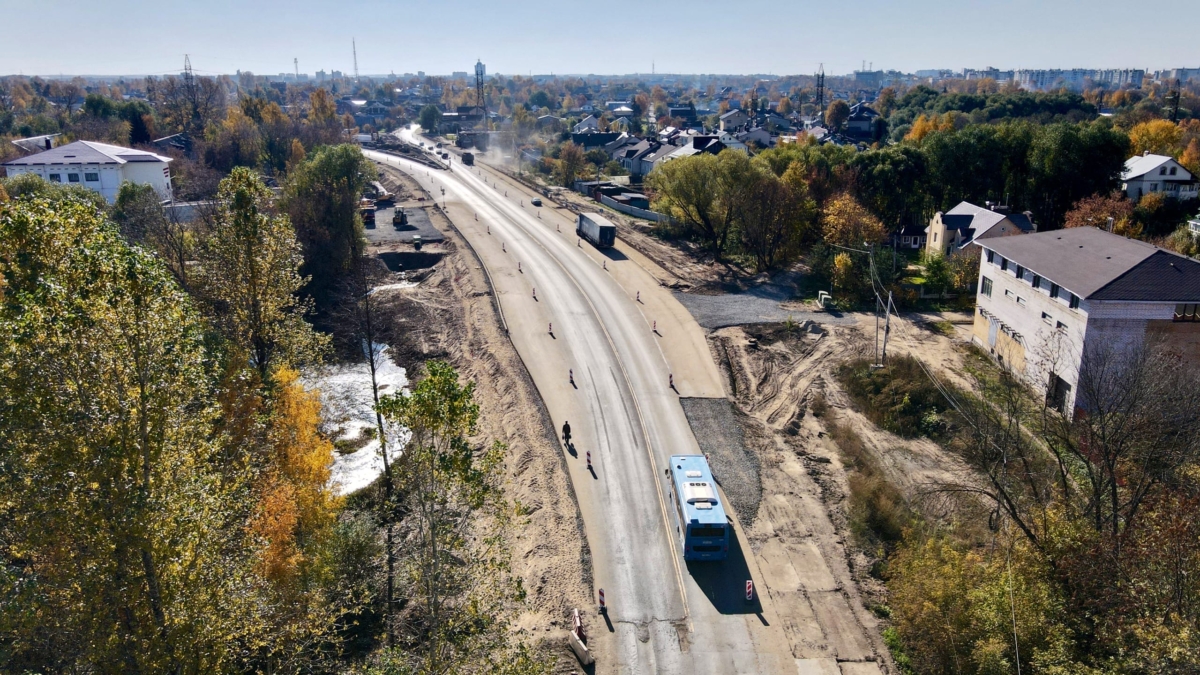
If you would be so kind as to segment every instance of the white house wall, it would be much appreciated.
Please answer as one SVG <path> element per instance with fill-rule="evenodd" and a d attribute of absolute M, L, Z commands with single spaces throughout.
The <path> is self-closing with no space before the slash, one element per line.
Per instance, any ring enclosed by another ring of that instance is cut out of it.
<path fill-rule="evenodd" d="M 987 263 L 986 250 L 981 249 L 980 279 L 977 288 L 981 289 L 984 277 L 992 280 L 992 297 L 983 296 L 981 290 L 977 296 L 977 306 L 988 312 L 1021 336 L 1024 349 L 1024 377 L 1040 391 L 1045 391 L 1050 371 L 1054 372 L 1071 386 L 1073 395 L 1076 389 L 1082 346 L 1087 338 L 1088 316 L 1084 303 L 1078 309 L 1071 309 L 1067 301 L 1050 297 L 1049 292 L 1051 281 L 1043 277 L 1043 289 L 1032 288 L 1032 271 L 1025 269 L 1023 281 L 1015 277 L 1016 264 L 1010 261 L 1008 270 L 1002 271 L 999 264 L 1000 255 L 995 256 L 996 263 Z M 1057 328 L 1059 321 L 1065 325 L 1062 329 Z M 1042 314 L 1047 314 L 1049 318 L 1044 320 Z"/>

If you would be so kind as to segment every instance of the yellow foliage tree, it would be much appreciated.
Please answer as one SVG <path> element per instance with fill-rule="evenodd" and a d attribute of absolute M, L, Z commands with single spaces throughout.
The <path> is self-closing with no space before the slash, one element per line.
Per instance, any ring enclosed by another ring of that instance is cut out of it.
<path fill-rule="evenodd" d="M 872 245 L 880 243 L 885 239 L 887 234 L 882 222 L 848 194 L 840 194 L 826 205 L 823 217 L 824 222 L 823 233 L 826 243 L 853 248 L 861 248 L 865 245 Z"/>
<path fill-rule="evenodd" d="M 849 254 L 850 253 L 842 252 L 835 255 L 833 270 L 833 283 L 836 288 L 843 289 L 851 285 L 853 272 L 853 262 Z"/>
<path fill-rule="evenodd" d="M 286 164 L 286 171 L 290 174 L 294 168 L 304 161 L 306 154 L 304 147 L 300 140 L 293 138 Z"/>
<path fill-rule="evenodd" d="M 1200 139 L 1192 138 L 1181 156 L 1179 161 L 1185 168 L 1195 176 L 1200 176 Z"/>
<path fill-rule="evenodd" d="M 919 143 L 930 133 L 937 130 L 938 126 L 936 116 L 932 119 L 922 113 L 914 122 L 910 131 L 906 134 L 905 139 L 911 141 Z"/>
<path fill-rule="evenodd" d="M 1129 135 L 1134 152 L 1140 154 L 1147 152 L 1164 155 L 1177 156 L 1182 137 L 1182 131 L 1179 126 L 1167 120 L 1158 119 L 1140 123 L 1132 128 Z"/>
<path fill-rule="evenodd" d="M 271 403 L 269 437 L 273 455 L 265 472 L 258 513 L 251 526 L 252 531 L 264 540 L 261 562 L 264 575 L 277 582 L 294 578 L 306 561 L 303 551 L 305 544 L 319 542 L 333 522 L 338 502 L 328 487 L 333 457 L 333 445 L 319 431 L 321 405 L 318 393 L 307 389 L 299 381 L 299 372 L 289 366 L 281 366 L 272 374 L 275 390 Z"/>

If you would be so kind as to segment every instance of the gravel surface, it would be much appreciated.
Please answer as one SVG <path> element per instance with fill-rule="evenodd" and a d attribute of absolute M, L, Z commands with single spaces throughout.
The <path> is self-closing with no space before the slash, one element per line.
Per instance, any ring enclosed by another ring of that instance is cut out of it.
<path fill-rule="evenodd" d="M 747 450 L 742 428 L 735 416 L 733 404 L 726 398 L 680 398 L 685 414 L 702 451 L 707 456 L 715 478 L 736 510 L 743 527 L 749 527 L 756 517 L 762 496 L 762 488 L 758 458 Z"/>
<path fill-rule="evenodd" d="M 400 228 L 396 228 L 391 222 L 396 207 L 377 208 L 376 213 L 376 224 L 365 226 L 366 237 L 371 244 L 376 245 L 395 243 L 411 243 L 414 235 L 420 235 L 424 242 L 439 242 L 444 240 L 444 235 L 433 226 L 425 206 L 402 205 L 408 217 L 408 223 Z"/>
<path fill-rule="evenodd" d="M 830 324 L 855 324 L 855 319 L 829 313 L 787 309 L 783 304 L 791 298 L 791 291 L 785 287 L 773 284 L 765 284 L 747 291 L 715 295 L 675 292 L 675 296 L 689 311 L 701 326 L 708 329 L 714 329 L 737 325 L 778 322 L 791 318 L 798 322 L 805 320 Z"/>

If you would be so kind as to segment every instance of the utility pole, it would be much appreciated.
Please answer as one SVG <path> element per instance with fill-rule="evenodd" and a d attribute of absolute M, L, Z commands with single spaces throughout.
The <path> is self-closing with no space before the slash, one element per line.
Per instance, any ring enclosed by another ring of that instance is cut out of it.
<path fill-rule="evenodd" d="M 297 83 L 299 81 L 298 64 L 298 58 L 294 58 L 294 66 L 296 79 Z"/>
<path fill-rule="evenodd" d="M 352 38 L 352 51 L 353 55 L 354 75 L 356 85 L 359 81 L 359 72 L 357 62 L 356 46 L 356 42 L 354 38 Z"/>

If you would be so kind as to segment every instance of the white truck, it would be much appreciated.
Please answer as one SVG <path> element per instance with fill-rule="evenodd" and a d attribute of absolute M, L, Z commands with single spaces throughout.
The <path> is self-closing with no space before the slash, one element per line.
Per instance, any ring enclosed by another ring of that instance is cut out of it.
<path fill-rule="evenodd" d="M 594 213 L 579 213 L 577 217 L 577 227 L 576 231 L 579 236 L 586 239 L 597 248 L 605 248 L 613 246 L 615 242 L 616 226 L 601 215 Z"/>

